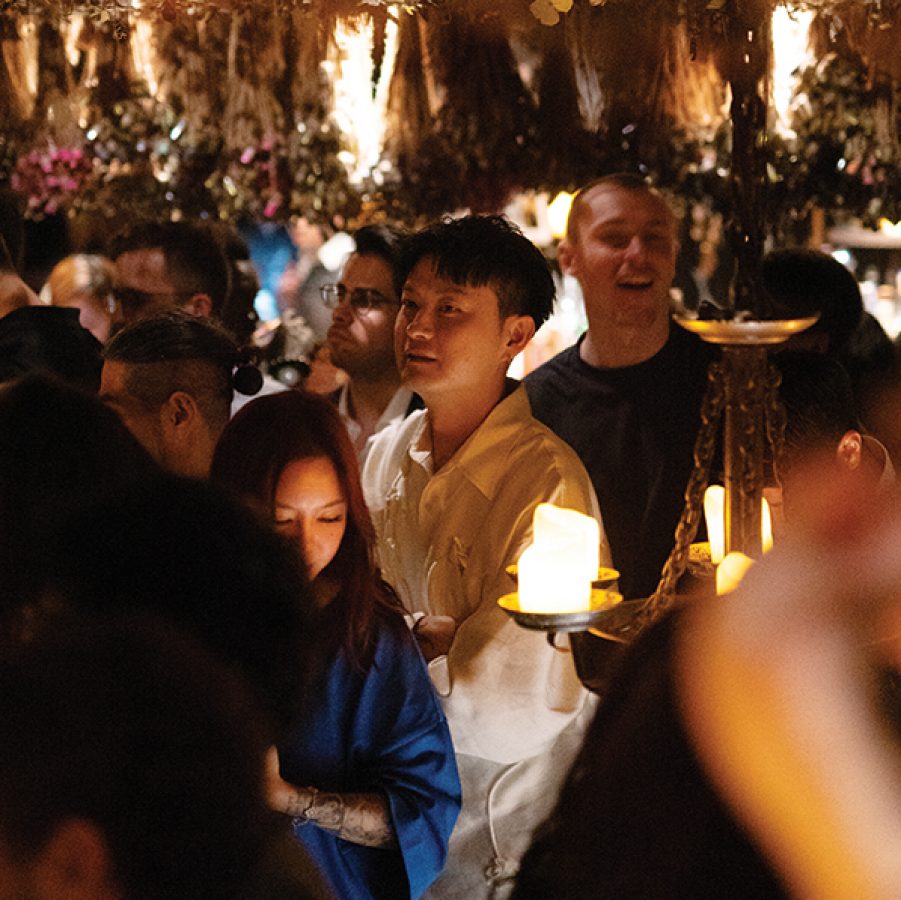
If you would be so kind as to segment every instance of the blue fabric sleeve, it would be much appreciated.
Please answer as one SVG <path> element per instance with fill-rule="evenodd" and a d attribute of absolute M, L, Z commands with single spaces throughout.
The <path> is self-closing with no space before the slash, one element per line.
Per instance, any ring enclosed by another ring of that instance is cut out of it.
<path fill-rule="evenodd" d="M 444 865 L 450 835 L 460 810 L 461 790 L 450 733 L 417 645 L 411 635 L 405 629 L 382 633 L 360 709 L 371 713 L 358 719 L 358 724 L 370 730 L 369 741 L 378 754 L 370 763 L 373 788 L 383 791 L 387 796 L 397 840 L 403 859 L 411 897 L 418 898 L 439 874 Z"/>
<path fill-rule="evenodd" d="M 298 722 L 291 739 L 279 748 L 281 774 L 290 782 L 336 792 L 382 792 L 386 797 L 399 848 L 395 849 L 371 848 L 349 842 L 311 824 L 295 827 L 295 835 L 317 861 L 340 897 L 398 900 L 406 895 L 418 899 L 443 869 L 450 835 L 460 810 L 461 790 L 449 729 L 419 649 L 402 620 L 377 623 L 377 639 L 372 666 L 363 674 L 351 666 L 342 652 L 333 662 L 308 713 Z"/>

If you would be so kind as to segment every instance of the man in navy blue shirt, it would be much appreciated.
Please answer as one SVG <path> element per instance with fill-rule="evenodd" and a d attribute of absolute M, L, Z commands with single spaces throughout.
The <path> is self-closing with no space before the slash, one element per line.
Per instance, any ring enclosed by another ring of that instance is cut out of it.
<path fill-rule="evenodd" d="M 566 237 L 559 247 L 560 266 L 580 282 L 589 323 L 585 336 L 524 379 L 534 415 L 574 448 L 591 476 L 602 509 L 614 563 L 621 573 L 620 588 L 626 598 L 648 597 L 654 591 L 671 548 L 691 468 L 708 365 L 717 351 L 670 322 L 670 293 L 678 247 L 675 217 L 663 197 L 635 175 L 610 175 L 589 184 L 576 196 L 569 216 Z"/>

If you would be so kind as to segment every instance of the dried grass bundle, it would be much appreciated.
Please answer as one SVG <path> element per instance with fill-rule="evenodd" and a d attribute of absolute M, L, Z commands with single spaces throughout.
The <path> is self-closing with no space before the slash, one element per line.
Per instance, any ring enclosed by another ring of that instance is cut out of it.
<path fill-rule="evenodd" d="M 263 137 L 282 133 L 285 127 L 284 111 L 277 97 L 277 88 L 286 71 L 282 34 L 283 21 L 276 14 L 274 5 L 267 3 L 253 13 L 243 12 L 235 15 L 231 21 L 228 43 L 226 76 L 228 88 L 222 125 L 222 133 L 226 151 L 240 151 L 259 142 Z"/>
<path fill-rule="evenodd" d="M 2 17 L 0 21 L 0 120 L 5 123 L 4 130 L 15 133 L 21 133 L 34 108 L 34 98 L 29 91 L 25 76 L 27 62 L 25 46 L 19 35 L 16 22 L 13 18 Z"/>
<path fill-rule="evenodd" d="M 818 35 L 817 49 L 822 52 L 835 49 L 835 43 L 858 56 L 869 70 L 871 79 L 887 78 L 896 81 L 901 81 L 901 6 L 886 4 L 882 6 L 880 15 L 875 15 L 860 3 L 846 0 L 829 11 L 818 16 L 818 23 L 814 33 Z"/>
<path fill-rule="evenodd" d="M 428 79 L 434 79 L 430 61 L 423 51 L 422 34 L 428 26 L 412 15 L 403 15 L 398 24 L 397 49 L 393 71 L 389 87 L 386 113 L 388 122 L 384 151 L 388 158 L 405 164 L 414 157 L 432 129 L 433 117 L 429 97 Z"/>
<path fill-rule="evenodd" d="M 224 119 L 227 88 L 219 74 L 224 70 L 227 56 L 227 34 L 222 22 L 184 19 L 171 24 L 161 23 L 155 32 L 156 66 L 155 70 L 160 97 L 164 98 L 183 119 L 186 143 L 201 144 L 211 128 Z"/>

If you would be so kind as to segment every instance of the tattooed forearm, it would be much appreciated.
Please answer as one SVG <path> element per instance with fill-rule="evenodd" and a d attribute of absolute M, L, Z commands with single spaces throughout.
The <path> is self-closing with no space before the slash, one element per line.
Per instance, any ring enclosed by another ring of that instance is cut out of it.
<path fill-rule="evenodd" d="M 338 793 L 320 792 L 310 788 L 295 788 L 285 810 L 287 814 L 300 818 L 353 843 L 373 847 L 397 847 L 396 838 L 391 821 L 387 798 L 381 793 Z"/>
<path fill-rule="evenodd" d="M 293 788 L 284 793 L 284 800 L 283 807 L 280 811 L 294 818 L 304 818 L 314 799 L 316 793 L 313 789 L 307 788 Z"/>
<path fill-rule="evenodd" d="M 307 814 L 309 819 L 323 828 L 348 841 L 370 847 L 396 847 L 396 839 L 391 822 L 387 800 L 384 795 L 376 793 L 323 793 L 318 795 L 311 810 Z"/>

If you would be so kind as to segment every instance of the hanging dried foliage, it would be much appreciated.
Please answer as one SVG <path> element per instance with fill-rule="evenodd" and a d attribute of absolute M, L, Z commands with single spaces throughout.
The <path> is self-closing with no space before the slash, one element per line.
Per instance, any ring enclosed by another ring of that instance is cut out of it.
<path fill-rule="evenodd" d="M 258 10 L 256 14 L 247 12 L 236 15 L 231 22 L 228 47 L 226 76 L 228 88 L 223 120 L 221 125 L 225 151 L 239 151 L 258 142 L 264 137 L 282 133 L 285 126 L 284 112 L 276 97 L 276 87 L 284 76 L 285 64 L 281 35 L 281 23 L 273 15 L 266 15 L 264 10 Z"/>
<path fill-rule="evenodd" d="M 6 130 L 13 131 L 21 133 L 32 114 L 34 102 L 25 80 L 26 64 L 26 51 L 15 21 L 10 17 L 0 17 L 0 121 L 6 123 Z"/>
<path fill-rule="evenodd" d="M 566 36 L 574 61 L 583 119 L 588 129 L 596 132 L 618 134 L 628 125 L 666 127 L 676 124 L 671 79 L 679 67 L 672 62 L 685 54 L 674 35 L 675 17 L 636 17 L 634 10 L 622 3 L 611 3 L 603 7 L 577 6 L 567 17 L 565 23 Z"/>
<path fill-rule="evenodd" d="M 285 62 L 284 78 L 277 88 L 277 94 L 284 113 L 287 130 L 295 129 L 300 123 L 306 126 L 327 121 L 333 112 L 330 85 L 323 66 L 327 57 L 329 35 L 333 31 L 334 22 L 325 22 L 313 16 L 295 11 L 287 19 L 283 34 L 283 50 Z"/>
<path fill-rule="evenodd" d="M 217 20 L 208 21 L 186 20 L 171 24 L 163 23 L 155 31 L 156 76 L 159 95 L 165 98 L 181 120 L 186 142 L 193 144 L 208 144 L 225 116 L 227 82 L 220 76 L 226 67 L 228 47 L 228 32 L 224 22 Z"/>
<path fill-rule="evenodd" d="M 259 0 L 142 0 L 137 7 L 127 0 L 0 0 L 0 14 L 39 15 L 58 21 L 76 14 L 88 16 L 99 24 L 117 23 L 128 20 L 129 16 L 136 14 L 153 21 L 171 23 L 193 19 L 205 20 L 211 17 L 221 16 L 225 18 L 261 12 Z M 370 12 L 373 7 L 383 6 L 393 8 L 400 6 L 411 8 L 430 5 L 433 0 L 408 0 L 400 4 L 395 0 L 274 0 L 273 14 L 280 17 L 299 11 L 329 18 L 343 18 L 356 16 Z"/>
<path fill-rule="evenodd" d="M 845 216 L 855 216 L 874 226 L 881 216 L 901 221 L 901 156 L 898 149 L 898 135 L 901 131 L 901 86 L 886 80 L 871 83 L 866 68 L 845 53 L 830 52 L 802 73 L 791 124 L 798 137 L 791 143 L 787 157 L 779 161 L 787 193 Z"/>
<path fill-rule="evenodd" d="M 599 164 L 597 143 L 594 136 L 583 126 L 579 108 L 579 97 L 574 70 L 562 29 L 547 29 L 541 35 L 540 54 L 534 87 L 537 95 L 536 142 L 539 155 L 545 164 L 540 167 L 541 180 L 534 186 L 554 192 L 561 190 L 572 190 L 596 176 Z"/>
<path fill-rule="evenodd" d="M 499 33 L 487 32 L 461 17 L 451 17 L 442 27 L 429 30 L 429 47 L 436 79 L 443 89 L 443 99 L 432 138 L 436 144 L 429 171 L 410 172 L 411 177 L 430 180 L 439 198 L 443 194 L 440 212 L 461 204 L 476 211 L 498 211 L 505 206 L 513 190 L 529 182 L 535 173 L 536 113 L 531 96 L 523 84 L 508 40 Z"/>
<path fill-rule="evenodd" d="M 405 166 L 409 165 L 430 133 L 432 125 L 432 108 L 430 103 L 428 80 L 435 80 L 430 61 L 424 52 L 421 37 L 427 26 L 411 16 L 403 16 L 399 22 L 398 35 L 398 45 L 392 77 L 390 81 L 386 115 L 388 123 L 385 153 L 388 158 Z"/>
<path fill-rule="evenodd" d="M 80 130 L 78 126 L 78 101 L 75 89 L 75 80 L 66 56 L 63 38 L 57 26 L 47 21 L 37 23 L 38 76 L 37 89 L 32 116 L 33 130 L 59 146 L 80 146 Z"/>
<path fill-rule="evenodd" d="M 89 103 L 94 116 L 104 117 L 118 104 L 130 98 L 137 81 L 133 66 L 129 30 L 124 32 L 113 24 L 98 25 L 87 19 L 80 39 L 88 51 L 89 61 L 86 69 L 84 81 L 90 92 Z"/>
<path fill-rule="evenodd" d="M 887 162 L 898 159 L 898 95 L 885 89 L 898 74 L 901 0 L 782 0 L 785 5 L 819 10 L 827 35 L 827 50 L 853 53 L 864 87 L 848 86 L 847 116 L 857 107 L 864 132 L 823 136 L 815 121 L 831 94 L 811 92 L 814 109 L 804 138 L 816 147 L 808 162 L 797 163 L 803 147 L 746 135 L 762 134 L 758 87 L 766 78 L 766 59 L 755 55 L 744 70 L 728 23 L 780 0 L 428 0 L 77 0 L 0 0 L 0 112 L 7 126 L 0 133 L 0 181 L 18 158 L 34 149 L 38 166 L 50 159 L 51 176 L 70 183 L 45 144 L 11 147 L 24 109 L 36 100 L 23 87 L 22 47 L 10 25 L 28 11 L 38 11 L 46 25 L 41 42 L 40 121 L 61 128 L 60 96 L 75 102 L 84 127 L 61 147 L 84 147 L 98 176 L 86 178 L 72 204 L 127 203 L 130 190 L 140 188 L 174 215 L 202 208 L 204 182 L 215 195 L 219 214 L 283 218 L 295 211 L 326 219 L 353 215 L 358 203 L 341 159 L 344 140 L 332 117 L 328 43 L 336 19 L 373 22 L 373 78 L 379 78 L 391 21 L 399 23 L 398 48 L 389 95 L 389 121 L 384 156 L 363 190 L 368 209 L 409 222 L 462 206 L 496 210 L 516 188 L 568 188 L 611 169 L 631 169 L 689 196 L 717 194 L 717 209 L 725 208 L 721 192 L 731 159 L 722 116 L 725 76 L 748 87 L 737 121 L 745 114 L 741 184 L 755 183 L 745 215 L 766 219 L 774 214 L 763 207 L 765 159 L 782 181 L 768 193 L 786 209 L 801 210 L 810 190 L 855 209 L 889 209 L 898 174 Z M 152 100 L 131 69 L 130 37 L 138 19 L 153 25 L 157 90 Z M 87 17 L 79 62 L 67 62 L 62 54 L 63 19 L 77 10 Z M 835 138 L 855 181 L 819 190 Z"/>

